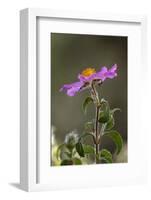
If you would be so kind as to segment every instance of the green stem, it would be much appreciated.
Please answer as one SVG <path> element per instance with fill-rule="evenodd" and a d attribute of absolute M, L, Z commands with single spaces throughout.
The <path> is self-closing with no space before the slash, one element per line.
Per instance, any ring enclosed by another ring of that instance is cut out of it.
<path fill-rule="evenodd" d="M 95 131 L 96 138 L 96 142 L 95 146 L 96 150 L 95 161 L 97 163 L 99 163 L 99 158 L 98 160 L 99 152 L 99 143 L 100 145 L 99 140 L 99 120 L 98 122 L 99 118 L 99 108 L 97 105 L 96 110 L 96 114 L 95 125 L 95 129 L 96 133 Z"/>
<path fill-rule="evenodd" d="M 96 164 L 99 163 L 99 157 L 98 159 L 99 153 L 99 147 L 100 143 L 99 132 L 99 115 L 100 103 L 99 99 L 98 94 L 94 85 L 92 83 L 92 95 L 94 99 L 95 103 L 95 111 L 96 109 L 95 114 L 95 129 L 94 127 L 95 135 L 95 147 L 96 151 L 95 156 L 95 162 Z"/>

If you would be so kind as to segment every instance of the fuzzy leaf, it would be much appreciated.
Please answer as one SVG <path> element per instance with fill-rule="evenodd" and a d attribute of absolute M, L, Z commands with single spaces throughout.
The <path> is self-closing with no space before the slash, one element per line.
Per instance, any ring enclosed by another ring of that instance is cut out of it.
<path fill-rule="evenodd" d="M 71 160 L 63 160 L 60 165 L 73 165 L 73 161 Z"/>
<path fill-rule="evenodd" d="M 91 136 L 93 139 L 94 142 L 94 135 L 91 133 L 85 132 L 87 133 L 82 134 L 79 139 L 80 142 L 82 140 L 80 139 L 86 138 L 84 137 Z"/>
<path fill-rule="evenodd" d="M 83 146 L 81 142 L 78 142 L 76 145 L 76 149 L 79 155 L 79 156 L 84 157 L 85 155 L 84 156 L 84 151 Z"/>
<path fill-rule="evenodd" d="M 63 160 L 70 160 L 71 158 L 71 153 L 67 152 L 62 150 L 60 153 L 60 159 Z"/>
<path fill-rule="evenodd" d="M 101 100 L 101 104 L 107 103 L 107 102 L 103 97 Z"/>
<path fill-rule="evenodd" d="M 82 161 L 78 158 L 77 159 L 76 157 L 72 159 L 73 163 L 76 165 L 82 165 Z"/>
<path fill-rule="evenodd" d="M 59 161 L 60 157 L 60 154 L 62 149 L 65 148 L 65 144 L 62 144 L 58 146 L 56 153 L 56 157 Z"/>
<path fill-rule="evenodd" d="M 113 115 L 116 111 L 121 111 L 121 109 L 119 108 L 115 108 L 111 110 L 111 114 Z"/>
<path fill-rule="evenodd" d="M 106 123 L 106 127 L 105 128 L 106 130 L 110 130 L 114 127 L 115 123 L 113 115 L 110 115 L 109 121 Z"/>
<path fill-rule="evenodd" d="M 85 125 L 85 129 L 92 130 L 93 130 L 94 126 L 93 122 L 86 122 Z"/>
<path fill-rule="evenodd" d="M 84 153 L 87 154 L 94 154 L 95 152 L 94 147 L 93 147 L 90 145 L 83 145 Z"/>
<path fill-rule="evenodd" d="M 85 114 L 86 112 L 86 111 L 88 104 L 93 102 L 93 99 L 92 98 L 88 96 L 84 101 L 82 107 Z"/>
<path fill-rule="evenodd" d="M 100 155 L 99 159 L 105 161 L 107 163 L 112 163 L 113 162 L 112 158 L 112 154 L 110 153 L 111 152 L 106 149 L 102 149 L 99 153 L 99 157 Z"/>
<path fill-rule="evenodd" d="M 99 120 L 100 123 L 107 123 L 109 120 L 110 115 L 110 111 L 109 106 L 107 102 L 106 102 L 102 104 L 100 109 Z"/>
<path fill-rule="evenodd" d="M 115 108 L 111 110 L 110 111 L 109 121 L 106 123 L 106 130 L 111 130 L 114 126 L 115 125 L 114 114 L 116 111 L 122 111 L 118 108 Z"/>
<path fill-rule="evenodd" d="M 73 131 L 71 132 L 65 136 L 65 143 L 67 148 L 68 148 L 71 152 L 72 150 L 75 146 L 75 145 L 78 141 L 79 137 L 75 131 Z"/>
<path fill-rule="evenodd" d="M 117 154 L 119 154 L 123 146 L 123 140 L 120 134 L 121 133 L 116 132 L 118 131 L 113 130 L 112 131 L 106 132 L 105 133 L 103 136 L 103 137 L 106 136 L 112 139 L 116 146 L 116 150 Z"/>

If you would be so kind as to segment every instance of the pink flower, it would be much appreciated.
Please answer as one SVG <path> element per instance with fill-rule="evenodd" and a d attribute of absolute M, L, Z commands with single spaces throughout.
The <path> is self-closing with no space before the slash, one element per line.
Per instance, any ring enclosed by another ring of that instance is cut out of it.
<path fill-rule="evenodd" d="M 117 75 L 117 71 L 116 73 L 117 67 L 117 66 L 115 63 L 108 71 L 107 67 L 103 67 L 99 70 L 101 71 L 96 72 L 94 68 L 88 68 L 82 71 L 82 73 L 78 75 L 78 78 L 79 80 L 80 81 L 69 84 L 67 84 L 63 85 L 63 87 L 59 90 L 66 92 L 68 96 L 75 96 L 76 93 L 85 89 L 91 86 L 92 82 L 95 81 L 98 83 L 104 82 L 107 78 L 112 79 L 116 77 Z"/>

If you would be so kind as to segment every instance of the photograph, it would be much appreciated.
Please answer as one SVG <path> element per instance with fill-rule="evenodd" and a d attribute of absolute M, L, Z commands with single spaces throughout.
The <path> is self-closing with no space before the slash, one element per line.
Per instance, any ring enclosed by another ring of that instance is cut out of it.
<path fill-rule="evenodd" d="M 97 35 L 66 33 L 54 33 L 50 33 L 50 49 L 51 89 L 50 94 L 51 98 L 50 107 L 51 116 L 50 145 L 50 166 L 82 165 L 99 164 L 128 163 L 128 123 L 127 86 L 128 78 L 127 74 L 128 70 L 128 54 L 127 49 L 128 41 L 128 37 L 125 36 Z"/>

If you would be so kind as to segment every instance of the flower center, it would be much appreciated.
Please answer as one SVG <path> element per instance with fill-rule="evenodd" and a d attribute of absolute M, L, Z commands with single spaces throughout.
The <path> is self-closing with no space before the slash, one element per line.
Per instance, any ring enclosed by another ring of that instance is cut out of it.
<path fill-rule="evenodd" d="M 84 76 L 88 77 L 89 76 L 97 72 L 95 70 L 94 68 L 85 68 L 87 69 L 83 70 L 81 74 Z"/>

